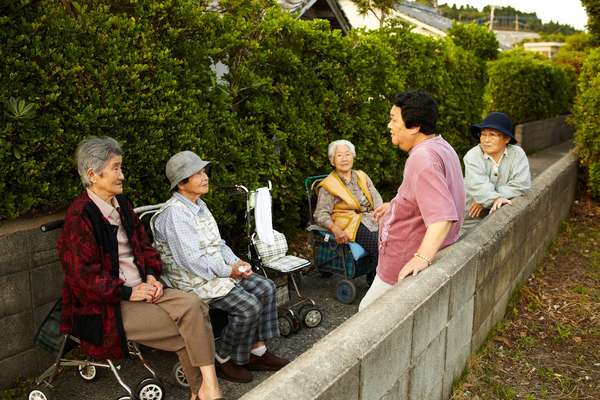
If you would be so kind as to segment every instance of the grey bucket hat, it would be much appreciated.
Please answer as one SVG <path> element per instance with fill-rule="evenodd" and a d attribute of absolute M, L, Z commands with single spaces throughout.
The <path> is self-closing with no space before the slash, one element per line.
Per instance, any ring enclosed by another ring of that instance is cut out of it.
<path fill-rule="evenodd" d="M 182 151 L 172 156 L 167 163 L 165 169 L 166 175 L 170 182 L 170 190 L 177 186 L 178 183 L 187 178 L 195 174 L 211 163 L 201 159 L 198 155 L 191 151 Z"/>

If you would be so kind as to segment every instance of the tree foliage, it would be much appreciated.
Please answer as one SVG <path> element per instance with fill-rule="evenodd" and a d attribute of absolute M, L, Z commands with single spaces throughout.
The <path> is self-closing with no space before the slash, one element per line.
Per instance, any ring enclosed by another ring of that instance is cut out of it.
<path fill-rule="evenodd" d="M 454 23 L 448 32 L 448 36 L 459 46 L 474 53 L 479 58 L 486 61 L 495 59 L 497 57 L 498 53 L 499 44 L 494 33 L 482 26 L 474 24 L 466 24 Z"/>
<path fill-rule="evenodd" d="M 563 68 L 536 54 L 516 50 L 504 53 L 498 60 L 489 62 L 488 67 L 489 80 L 486 92 L 488 100 L 487 111 L 502 111 L 510 115 L 515 124 L 552 117 L 558 115 L 568 113 L 574 100 L 576 79 L 573 70 Z"/>
<path fill-rule="evenodd" d="M 600 0 L 582 0 L 581 3 L 585 8 L 588 16 L 588 20 L 587 27 L 589 32 L 592 36 L 593 45 L 600 46 Z"/>
<path fill-rule="evenodd" d="M 578 95 L 570 121 L 576 128 L 576 140 L 577 150 L 580 162 L 586 172 L 588 188 L 595 197 L 600 198 L 600 81 L 600 48 L 597 48 L 590 52 L 585 62 L 579 77 L 578 91 Z"/>
<path fill-rule="evenodd" d="M 36 211 L 64 208 L 81 188 L 72 155 L 79 140 L 88 135 L 110 135 L 122 142 L 125 150 L 126 193 L 136 205 L 161 202 L 169 196 L 163 165 L 174 152 L 189 149 L 212 161 L 212 189 L 206 198 L 219 221 L 223 224 L 225 237 L 242 232 L 238 217 L 245 205 L 222 186 L 240 183 L 252 188 L 272 180 L 275 226 L 288 232 L 300 226 L 306 212 L 302 183 L 305 176 L 330 171 L 325 148 L 330 141 L 344 137 L 357 145 L 356 167 L 367 171 L 385 197 L 390 199 L 400 183 L 405 156 L 390 145 L 387 124 L 391 97 L 398 91 L 418 87 L 431 92 L 439 105 L 438 131 L 462 154 L 471 147 L 467 129 L 481 117 L 486 76 L 485 63 L 472 49 L 465 49 L 446 39 L 435 39 L 415 34 L 401 24 L 370 32 L 352 31 L 347 37 L 329 27 L 328 22 L 298 20 L 267 0 L 221 0 L 219 12 L 209 11 L 205 3 L 194 0 L 166 0 L 159 2 L 88 1 L 65 4 L 50 0 L 22 1 L 0 18 L 0 80 L 0 105 L 0 190 L 4 200 L 0 206 L 0 220 Z M 218 82 L 213 71 L 216 63 L 228 65 L 228 72 Z"/>

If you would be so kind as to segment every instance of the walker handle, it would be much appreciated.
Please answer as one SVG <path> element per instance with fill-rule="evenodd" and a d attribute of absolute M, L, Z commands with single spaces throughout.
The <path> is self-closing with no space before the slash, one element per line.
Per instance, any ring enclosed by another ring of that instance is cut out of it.
<path fill-rule="evenodd" d="M 40 226 L 40 230 L 45 233 L 56 229 L 62 228 L 64 225 L 64 220 L 60 219 L 62 220 L 57 220 L 49 222 Z"/>

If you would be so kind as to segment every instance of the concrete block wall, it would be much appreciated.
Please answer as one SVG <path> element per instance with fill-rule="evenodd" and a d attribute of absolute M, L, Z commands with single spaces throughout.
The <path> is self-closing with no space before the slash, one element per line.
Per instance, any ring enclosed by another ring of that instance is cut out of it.
<path fill-rule="evenodd" d="M 39 229 L 32 229 L 7 235 L 0 236 L 0 325 L 3 331 L 0 340 L 0 387 L 11 385 L 17 378 L 32 376 L 49 366 L 51 357 L 47 352 L 35 348 L 33 341 L 34 334 L 54 303 L 58 298 L 63 279 L 62 270 L 57 260 L 55 245 L 57 232 L 42 233 Z"/>
<path fill-rule="evenodd" d="M 504 207 L 488 218 L 456 244 L 442 251 L 432 266 L 415 277 L 406 279 L 364 311 L 353 316 L 289 365 L 243 396 L 243 400 L 355 399 L 360 400 L 441 400 L 450 398 L 453 382 L 460 376 L 469 356 L 477 351 L 496 322 L 503 318 L 510 297 L 516 287 L 526 279 L 535 268 L 568 212 L 575 195 L 577 168 L 577 158 L 570 151 L 535 179 L 531 194 L 514 200 L 512 207 Z"/>
<path fill-rule="evenodd" d="M 526 123 L 515 126 L 515 135 L 518 142 L 528 154 L 559 144 L 571 139 L 574 134 L 574 128 L 566 123 L 567 115 L 536 121 Z"/>

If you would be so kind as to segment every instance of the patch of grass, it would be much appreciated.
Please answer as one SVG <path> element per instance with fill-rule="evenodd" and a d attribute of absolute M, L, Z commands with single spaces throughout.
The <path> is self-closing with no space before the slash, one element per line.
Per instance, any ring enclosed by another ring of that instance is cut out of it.
<path fill-rule="evenodd" d="M 20 379 L 13 387 L 6 389 L 0 390 L 0 400 L 19 400 L 24 399 L 26 395 L 28 390 L 33 384 L 33 379 Z"/>
<path fill-rule="evenodd" d="M 573 335 L 573 327 L 572 327 L 568 325 L 564 325 L 560 323 L 556 324 L 556 331 L 560 340 L 566 340 L 570 339 Z"/>
<path fill-rule="evenodd" d="M 554 379 L 553 378 L 555 371 L 551 368 L 541 367 L 536 369 L 536 373 L 539 378 L 546 382 L 550 382 Z"/>
<path fill-rule="evenodd" d="M 523 349 L 528 349 L 532 347 L 537 343 L 537 339 L 535 337 L 527 335 L 522 336 L 518 337 L 517 341 L 516 341 L 518 348 Z"/>
<path fill-rule="evenodd" d="M 573 288 L 573 292 L 584 295 L 587 295 L 591 289 L 584 286 L 579 285 Z"/>
<path fill-rule="evenodd" d="M 516 398 L 516 394 L 514 389 L 513 388 L 509 386 L 504 384 L 497 383 L 495 384 L 494 385 L 494 392 L 498 397 L 499 399 L 504 400 L 512 400 Z"/>

